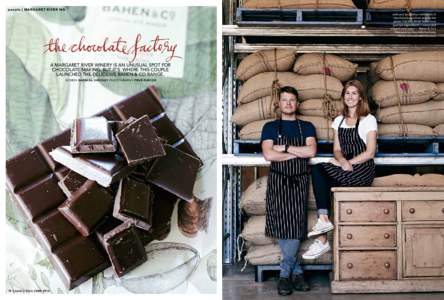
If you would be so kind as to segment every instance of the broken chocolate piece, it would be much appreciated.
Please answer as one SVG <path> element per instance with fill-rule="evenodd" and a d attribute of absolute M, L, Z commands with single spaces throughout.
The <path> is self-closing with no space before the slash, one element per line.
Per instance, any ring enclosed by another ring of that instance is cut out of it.
<path fill-rule="evenodd" d="M 106 189 L 98 185 L 93 181 L 88 180 L 61 205 L 57 208 L 79 232 L 84 236 L 88 236 L 100 223 L 105 215 L 109 214 L 113 204 L 113 198 Z"/>
<path fill-rule="evenodd" d="M 109 186 L 113 183 L 128 175 L 132 170 L 132 168 L 127 166 L 127 164 L 121 156 L 115 153 L 85 154 L 74 155 L 70 152 L 70 148 L 66 146 L 62 146 L 52 151 L 50 154 L 53 159 L 67 167 L 73 171 L 91 180 L 93 180 L 105 187 Z"/>
<path fill-rule="evenodd" d="M 97 153 L 116 152 L 116 143 L 110 127 L 106 118 L 104 117 L 91 117 L 89 118 L 81 118 L 74 120 L 71 132 L 71 139 L 70 143 L 71 147 L 71 153 Z"/>
<path fill-rule="evenodd" d="M 103 238 L 106 250 L 111 261 L 115 274 L 120 277 L 142 264 L 147 260 L 146 252 L 134 225 L 127 223 L 123 223 L 105 234 Z"/>
<path fill-rule="evenodd" d="M 164 189 L 187 201 L 191 201 L 193 197 L 193 189 L 198 170 L 200 166 L 200 160 L 182 151 L 175 149 L 168 145 L 165 145 L 166 156 L 158 158 L 153 164 L 147 176 L 147 181 Z"/>
<path fill-rule="evenodd" d="M 157 157 L 164 156 L 165 152 L 163 146 L 158 137 L 154 128 L 150 122 L 148 116 L 146 115 L 131 123 L 116 134 L 116 138 L 119 142 L 120 148 L 126 158 L 128 165 L 135 165 Z"/>
<path fill-rule="evenodd" d="M 126 178 L 121 180 L 114 203 L 113 216 L 118 219 L 124 221 L 134 224 L 137 227 L 148 231 L 152 226 L 152 217 L 153 213 L 152 206 L 154 194 L 149 185 L 130 178 Z"/>

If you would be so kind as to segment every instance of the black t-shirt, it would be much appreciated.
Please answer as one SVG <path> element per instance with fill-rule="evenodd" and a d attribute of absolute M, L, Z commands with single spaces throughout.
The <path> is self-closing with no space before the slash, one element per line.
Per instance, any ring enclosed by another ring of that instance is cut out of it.
<path fill-rule="evenodd" d="M 315 129 L 312 123 L 305 121 L 299 120 L 298 121 L 294 120 L 282 120 L 281 134 L 289 138 L 300 138 L 300 132 L 299 127 L 297 123 L 299 121 L 301 126 L 301 128 L 304 138 L 304 142 L 307 137 L 316 137 Z M 276 143 L 278 137 L 279 123 L 279 119 L 277 120 L 268 122 L 263 126 L 261 138 L 261 142 L 265 140 L 272 140 Z"/>

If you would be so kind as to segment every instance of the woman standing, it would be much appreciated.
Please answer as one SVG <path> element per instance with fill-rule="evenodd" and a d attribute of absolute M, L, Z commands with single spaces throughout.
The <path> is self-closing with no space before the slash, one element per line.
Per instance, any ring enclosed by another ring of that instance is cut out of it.
<path fill-rule="evenodd" d="M 328 242 L 326 233 L 332 230 L 333 226 L 328 217 L 330 205 L 330 191 L 332 186 L 370 186 L 375 176 L 375 167 L 373 159 L 376 151 L 377 121 L 370 111 L 367 98 L 362 85 L 358 80 L 351 80 L 346 83 L 342 92 L 342 101 L 343 107 L 342 114 L 334 119 L 332 126 L 334 133 L 334 158 L 328 163 L 323 163 L 312 166 L 312 182 L 319 218 L 312 231 L 308 233 L 308 237 L 318 236 L 302 257 L 306 259 L 315 259 L 330 250 L 330 246 Z"/>

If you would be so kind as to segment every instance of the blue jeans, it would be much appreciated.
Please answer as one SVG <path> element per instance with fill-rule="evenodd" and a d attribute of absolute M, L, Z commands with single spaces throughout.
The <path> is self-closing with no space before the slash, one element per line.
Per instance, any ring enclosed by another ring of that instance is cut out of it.
<path fill-rule="evenodd" d="M 281 251 L 282 257 L 280 267 L 280 277 L 288 278 L 292 275 L 298 275 L 303 273 L 300 265 L 296 257 L 300 244 L 300 240 L 296 239 L 280 239 L 278 240 Z"/>

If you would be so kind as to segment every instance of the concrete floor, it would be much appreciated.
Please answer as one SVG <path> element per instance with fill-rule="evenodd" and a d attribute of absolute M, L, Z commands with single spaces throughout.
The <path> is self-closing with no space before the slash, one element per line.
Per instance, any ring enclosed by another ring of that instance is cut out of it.
<path fill-rule="evenodd" d="M 250 265 L 242 272 L 240 272 L 242 266 L 238 265 L 229 266 L 225 265 L 223 269 L 223 300 L 233 299 L 248 300 L 262 299 L 269 300 L 279 299 L 318 300 L 330 299 L 337 300 L 368 300 L 372 299 L 381 300 L 412 300 L 417 299 L 432 300 L 444 300 L 444 293 L 407 293 L 385 294 L 330 294 L 330 280 L 328 271 L 306 271 L 306 277 L 311 287 L 311 291 L 307 292 L 293 292 L 293 294 L 285 297 L 278 295 L 276 288 L 278 272 L 267 272 L 266 281 L 259 283 L 254 281 L 254 268 Z"/>

